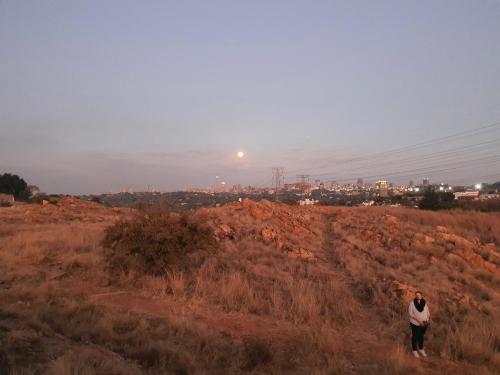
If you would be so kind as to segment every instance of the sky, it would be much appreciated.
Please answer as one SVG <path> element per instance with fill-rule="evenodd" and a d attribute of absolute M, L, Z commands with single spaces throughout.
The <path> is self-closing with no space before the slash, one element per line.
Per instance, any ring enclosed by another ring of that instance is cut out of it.
<path fill-rule="evenodd" d="M 163 191 L 214 185 L 216 175 L 229 184 L 271 185 L 273 166 L 284 166 L 287 182 L 293 182 L 297 173 L 309 173 L 312 179 L 347 181 L 363 176 L 367 180 L 388 179 L 395 182 L 419 181 L 424 177 L 456 183 L 500 180 L 500 109 L 500 0 L 338 1 L 134 1 L 0 0 L 0 173 L 17 173 L 46 192 L 78 194 L 119 191 L 125 188 L 145 191 L 148 187 Z M 246 153 L 242 159 L 236 156 L 238 150 Z"/>

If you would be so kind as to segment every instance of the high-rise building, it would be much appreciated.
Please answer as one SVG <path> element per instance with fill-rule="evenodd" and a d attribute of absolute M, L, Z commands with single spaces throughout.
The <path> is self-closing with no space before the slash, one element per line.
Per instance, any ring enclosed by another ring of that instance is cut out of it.
<path fill-rule="evenodd" d="M 364 182 L 363 178 L 358 178 L 357 181 L 357 187 L 360 188 L 364 186 Z"/>
<path fill-rule="evenodd" d="M 380 180 L 382 181 L 377 181 L 376 184 L 378 190 L 379 196 L 384 197 L 388 197 L 388 182 L 384 180 Z"/>
<path fill-rule="evenodd" d="M 409 187 L 414 187 L 415 185 L 414 186 L 414 182 L 415 181 L 411 180 L 409 182 Z"/>
<path fill-rule="evenodd" d="M 424 178 L 423 181 L 423 185 L 424 187 L 428 187 L 430 184 L 430 182 L 428 178 Z"/>

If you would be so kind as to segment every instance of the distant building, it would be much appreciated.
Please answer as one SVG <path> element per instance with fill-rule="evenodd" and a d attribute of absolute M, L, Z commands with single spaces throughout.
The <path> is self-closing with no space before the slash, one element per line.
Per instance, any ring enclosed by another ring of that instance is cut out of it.
<path fill-rule="evenodd" d="M 483 200 L 492 199 L 496 199 L 500 198 L 500 194 L 496 193 L 488 193 L 484 194 L 481 194 L 479 197 L 479 199 Z"/>
<path fill-rule="evenodd" d="M 320 200 L 316 200 L 307 198 L 303 200 L 301 200 L 299 201 L 299 205 L 313 205 L 318 203 L 319 201 Z"/>
<path fill-rule="evenodd" d="M 464 192 L 455 192 L 454 195 L 455 199 L 478 199 L 479 197 L 479 191 L 466 191 Z"/>
<path fill-rule="evenodd" d="M 412 189 L 415 185 L 413 180 L 410 180 L 409 183 L 409 187 L 412 187 Z"/>
<path fill-rule="evenodd" d="M 128 188 L 124 188 L 119 192 L 123 193 L 127 193 L 131 194 L 135 192 L 134 191 L 132 187 L 126 187 Z"/>
<path fill-rule="evenodd" d="M 428 178 L 424 178 L 423 181 L 422 185 L 425 187 L 428 187 L 430 184 L 430 180 Z"/>
<path fill-rule="evenodd" d="M 358 178 L 357 181 L 357 187 L 360 188 L 364 186 L 364 182 L 363 178 Z"/>
<path fill-rule="evenodd" d="M 384 180 L 382 180 L 376 182 L 376 186 L 380 197 L 388 197 L 388 182 Z"/>

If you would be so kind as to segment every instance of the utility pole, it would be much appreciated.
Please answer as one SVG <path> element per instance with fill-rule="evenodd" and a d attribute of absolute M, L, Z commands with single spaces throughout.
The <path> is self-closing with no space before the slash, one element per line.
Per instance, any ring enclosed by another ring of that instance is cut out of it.
<path fill-rule="evenodd" d="M 274 167 L 272 168 L 273 174 L 273 182 L 275 198 L 275 201 L 278 201 L 277 195 L 279 190 L 284 187 L 284 167 Z"/>

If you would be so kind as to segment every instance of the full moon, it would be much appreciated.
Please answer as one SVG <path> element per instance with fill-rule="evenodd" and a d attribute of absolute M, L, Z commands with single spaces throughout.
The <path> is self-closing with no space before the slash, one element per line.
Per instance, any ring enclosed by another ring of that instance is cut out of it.
<path fill-rule="evenodd" d="M 244 156 L 244 152 L 240 151 L 237 153 L 237 155 L 239 158 L 243 158 Z"/>

